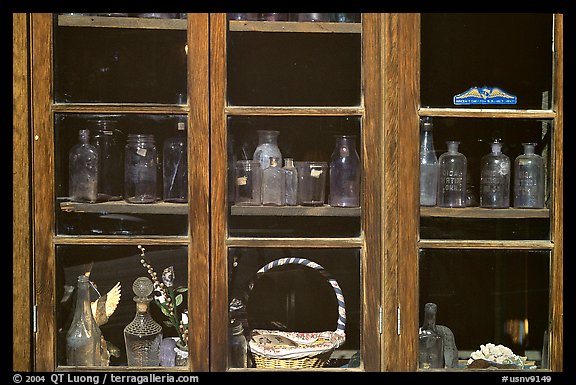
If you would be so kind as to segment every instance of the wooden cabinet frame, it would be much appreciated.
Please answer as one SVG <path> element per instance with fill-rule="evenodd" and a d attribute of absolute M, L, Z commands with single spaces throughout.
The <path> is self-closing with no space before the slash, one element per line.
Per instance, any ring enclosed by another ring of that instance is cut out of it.
<path fill-rule="evenodd" d="M 53 371 L 56 367 L 55 292 L 55 249 L 57 245 L 90 244 L 135 245 L 143 239 L 57 236 L 54 227 L 54 114 L 61 112 L 106 113 L 177 113 L 187 115 L 189 123 L 188 140 L 193 152 L 190 156 L 189 187 L 189 234 L 181 237 L 143 237 L 148 244 L 188 246 L 190 323 L 195 329 L 190 349 L 190 371 L 226 371 L 227 248 L 235 246 L 272 247 L 357 247 L 361 249 L 362 279 L 361 353 L 364 371 L 417 371 L 418 329 L 418 250 L 422 247 L 461 247 L 458 243 L 427 242 L 419 239 L 418 175 L 404 171 L 418 168 L 418 123 L 421 116 L 465 116 L 489 118 L 544 118 L 553 120 L 551 242 L 467 242 L 466 248 L 537 248 L 551 251 L 550 324 L 550 370 L 563 371 L 563 37 L 563 15 L 554 16 L 554 103 L 551 110 L 533 111 L 509 110 L 504 111 L 482 110 L 473 113 L 451 109 L 426 109 L 420 107 L 420 14 L 363 14 L 362 33 L 362 105 L 357 111 L 362 115 L 364 186 L 362 226 L 365 230 L 358 239 L 328 240 L 324 239 L 254 240 L 230 239 L 227 233 L 226 186 L 226 116 L 242 114 L 280 115 L 348 113 L 339 110 L 266 108 L 248 110 L 226 106 L 226 18 L 224 14 L 189 14 L 187 24 L 189 48 L 188 73 L 189 104 L 185 106 L 125 104 L 57 104 L 53 99 L 52 14 L 13 14 L 14 89 L 13 131 L 13 202 L 14 212 L 13 285 L 13 370 Z"/>

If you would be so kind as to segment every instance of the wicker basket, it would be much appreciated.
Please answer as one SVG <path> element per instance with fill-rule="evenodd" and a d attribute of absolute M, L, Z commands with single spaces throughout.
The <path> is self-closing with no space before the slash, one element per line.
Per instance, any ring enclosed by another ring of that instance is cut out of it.
<path fill-rule="evenodd" d="M 261 268 L 256 274 L 256 280 L 263 274 L 276 267 L 291 264 L 301 265 L 318 271 L 330 284 L 336 296 L 338 304 L 338 321 L 336 330 L 316 333 L 304 333 L 257 329 L 252 331 L 249 348 L 257 368 L 287 369 L 306 368 L 317 368 L 324 367 L 328 362 L 333 351 L 345 341 L 345 326 L 346 322 L 345 303 L 342 291 L 336 280 L 331 277 L 321 265 L 303 258 L 282 258 L 273 261 Z"/>

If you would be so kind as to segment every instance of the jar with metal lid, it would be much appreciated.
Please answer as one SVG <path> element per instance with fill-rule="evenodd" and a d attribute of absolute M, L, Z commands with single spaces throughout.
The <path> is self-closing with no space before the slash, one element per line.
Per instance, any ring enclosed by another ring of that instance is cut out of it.
<path fill-rule="evenodd" d="M 150 134 L 129 134 L 125 148 L 125 158 L 124 199 L 130 203 L 154 203 L 158 198 L 158 155 L 154 135 Z"/>

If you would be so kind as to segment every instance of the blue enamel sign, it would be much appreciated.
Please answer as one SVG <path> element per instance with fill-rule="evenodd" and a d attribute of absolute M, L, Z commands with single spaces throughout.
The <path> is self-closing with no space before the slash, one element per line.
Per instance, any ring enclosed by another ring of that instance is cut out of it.
<path fill-rule="evenodd" d="M 483 87 L 474 87 L 460 94 L 454 96 L 453 101 L 454 105 L 491 104 L 516 104 L 517 100 L 516 96 L 510 94 L 496 87 L 491 88 L 485 86 Z"/>

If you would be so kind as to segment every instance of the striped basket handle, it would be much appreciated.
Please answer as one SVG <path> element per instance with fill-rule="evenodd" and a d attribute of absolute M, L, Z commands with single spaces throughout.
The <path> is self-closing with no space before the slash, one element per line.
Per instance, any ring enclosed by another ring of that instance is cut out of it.
<path fill-rule="evenodd" d="M 289 257 L 287 258 L 283 258 L 277 259 L 267 264 L 257 271 L 256 276 L 256 280 L 263 274 L 276 267 L 291 264 L 301 265 L 318 271 L 328 282 L 331 286 L 336 296 L 338 305 L 338 317 L 336 333 L 344 335 L 346 322 L 345 301 L 342 291 L 337 281 L 320 265 L 314 262 L 304 258 Z M 253 286 L 253 282 L 250 286 L 251 290 Z"/>

